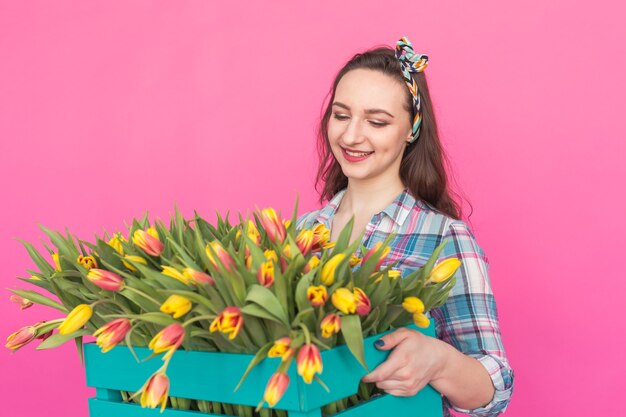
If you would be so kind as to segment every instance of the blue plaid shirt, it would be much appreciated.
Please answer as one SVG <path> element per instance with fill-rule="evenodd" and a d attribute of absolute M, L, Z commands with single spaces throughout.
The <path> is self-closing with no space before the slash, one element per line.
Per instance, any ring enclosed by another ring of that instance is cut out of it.
<path fill-rule="evenodd" d="M 492 401 L 482 407 L 470 410 L 455 407 L 444 397 L 444 416 L 451 416 L 449 408 L 474 416 L 496 416 L 507 408 L 513 389 L 514 375 L 506 357 L 501 339 L 496 307 L 488 276 L 488 259 L 465 223 L 451 218 L 437 211 L 425 201 L 415 199 L 406 188 L 390 205 L 374 216 L 366 227 L 362 243 L 367 248 L 371 248 L 376 242 L 384 241 L 391 232 L 396 235 L 390 244 L 391 251 L 384 264 L 398 260 L 397 268 L 401 270 L 402 277 L 411 271 L 424 265 L 436 247 L 445 239 L 449 240 L 439 259 L 455 257 L 463 261 L 456 275 L 457 281 L 446 304 L 429 312 L 435 321 L 437 337 L 469 356 L 476 358 L 487 369 L 496 390 Z M 299 216 L 297 223 L 298 228 L 310 228 L 319 223 L 324 224 L 328 229 L 332 229 L 332 221 L 346 189 L 336 194 L 323 208 Z"/>

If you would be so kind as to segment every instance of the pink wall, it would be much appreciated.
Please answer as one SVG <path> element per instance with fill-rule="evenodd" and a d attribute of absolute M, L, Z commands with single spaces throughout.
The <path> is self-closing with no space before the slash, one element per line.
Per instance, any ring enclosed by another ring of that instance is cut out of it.
<path fill-rule="evenodd" d="M 394 2 L 254 2 L 165 2 L 143 1 L 107 3 L 58 1 L 1 1 L 0 6 L 0 156 L 2 289 L 19 285 L 15 278 L 32 265 L 16 237 L 36 242 L 41 236 L 37 223 L 56 229 L 67 228 L 87 240 L 104 228 L 112 231 L 149 208 L 152 215 L 167 218 L 176 201 L 186 216 L 195 208 L 204 214 L 272 205 L 288 211 L 299 192 L 302 210 L 315 208 L 313 142 L 320 106 L 335 72 L 352 53 L 379 43 L 393 44 L 403 34 L 431 58 L 427 73 L 436 103 L 441 130 L 461 187 L 473 203 L 472 227 L 491 260 L 492 283 L 498 302 L 505 346 L 516 372 L 516 389 L 507 416 L 617 415 L 625 369 L 622 297 L 626 287 L 621 273 L 626 204 L 624 196 L 626 137 L 623 112 L 625 60 L 623 6 L 573 1 Z M 89 395 L 73 345 L 37 352 L 30 345 L 14 355 L 0 349 L 2 415 L 86 416 Z M 56 314 L 37 306 L 21 313 L 2 291 L 0 333 L 4 338 L 16 328 Z"/>

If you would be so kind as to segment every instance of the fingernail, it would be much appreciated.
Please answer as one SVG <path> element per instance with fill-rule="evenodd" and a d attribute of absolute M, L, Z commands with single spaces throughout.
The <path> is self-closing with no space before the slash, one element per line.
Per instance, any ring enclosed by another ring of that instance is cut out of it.
<path fill-rule="evenodd" d="M 374 344 L 375 344 L 376 347 L 383 347 L 384 345 L 384 341 L 381 339 L 377 339 L 379 340 L 376 340 Z"/>

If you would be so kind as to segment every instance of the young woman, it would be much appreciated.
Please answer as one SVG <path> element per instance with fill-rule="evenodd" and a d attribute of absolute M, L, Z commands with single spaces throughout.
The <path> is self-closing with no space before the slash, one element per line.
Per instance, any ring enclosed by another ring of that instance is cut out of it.
<path fill-rule="evenodd" d="M 311 227 L 320 222 L 331 230 L 331 240 L 335 240 L 343 227 L 353 216 L 355 220 L 351 242 L 364 232 L 362 245 L 369 248 L 392 233 L 397 234 L 390 244 L 391 252 L 386 262 L 398 261 L 403 277 L 413 269 L 424 264 L 437 245 L 448 239 L 441 258 L 458 257 L 462 262 L 455 285 L 446 304 L 430 313 L 435 322 L 437 338 L 431 338 L 413 330 L 399 329 L 377 341 L 378 349 L 393 350 L 386 361 L 363 378 L 394 396 L 411 396 L 428 383 L 444 396 L 444 415 L 450 415 L 448 408 L 476 416 L 496 416 L 507 407 L 513 388 L 513 372 L 507 361 L 501 341 L 495 302 L 489 283 L 487 258 L 465 223 L 460 220 L 459 209 L 448 188 L 442 149 L 424 73 L 428 57 L 414 52 L 408 39 L 402 38 L 393 49 L 384 47 L 357 54 L 340 70 L 333 84 L 328 105 L 321 121 L 318 148 L 320 157 L 317 184 L 321 186 L 320 201 L 329 201 L 322 209 L 305 214 L 298 219 L 298 227 Z"/>

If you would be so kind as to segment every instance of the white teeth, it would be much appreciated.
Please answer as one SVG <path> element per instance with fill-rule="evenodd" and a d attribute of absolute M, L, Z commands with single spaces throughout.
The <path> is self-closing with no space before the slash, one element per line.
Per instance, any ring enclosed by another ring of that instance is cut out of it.
<path fill-rule="evenodd" d="M 372 153 L 373 152 L 364 152 L 356 153 L 346 150 L 344 151 L 350 156 L 359 157 L 368 155 Z"/>

